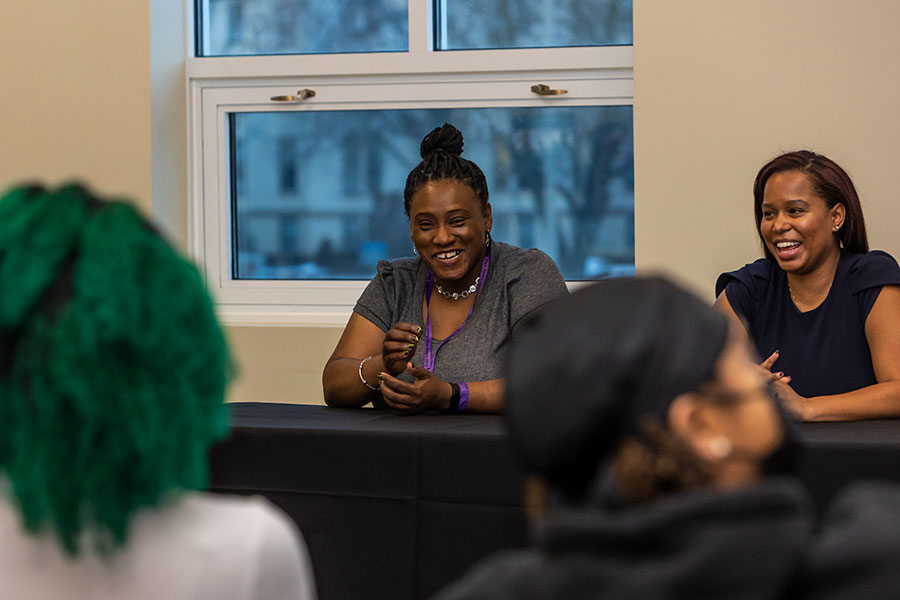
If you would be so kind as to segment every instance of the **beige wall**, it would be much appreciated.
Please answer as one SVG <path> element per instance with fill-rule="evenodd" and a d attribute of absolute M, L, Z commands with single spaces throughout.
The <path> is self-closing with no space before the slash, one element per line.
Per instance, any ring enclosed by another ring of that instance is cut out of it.
<path fill-rule="evenodd" d="M 324 404 L 321 380 L 323 367 L 342 332 L 342 328 L 258 327 L 228 327 L 228 336 L 240 368 L 240 376 L 231 389 L 229 401 L 258 401 L 289 403 Z"/>
<path fill-rule="evenodd" d="M 871 245 L 900 257 L 900 204 L 897 200 L 896 173 L 900 155 L 900 38 L 897 34 L 900 4 L 894 0 L 759 0 L 739 2 L 716 0 L 635 0 L 635 100 L 636 262 L 640 271 L 662 268 L 675 272 L 711 301 L 716 274 L 738 267 L 760 256 L 753 220 L 751 188 L 758 167 L 781 151 L 807 147 L 830 156 L 849 171 L 861 194 Z"/>
<path fill-rule="evenodd" d="M 3 0 L 0 7 L 0 189 L 26 178 L 53 184 L 76 176 L 104 194 L 121 194 L 138 200 L 145 209 L 149 208 L 151 195 L 149 37 L 149 3 L 117 0 L 22 2 Z"/>
<path fill-rule="evenodd" d="M 781 150 L 809 147 L 832 156 L 853 175 L 863 199 L 872 245 L 900 256 L 900 209 L 893 179 L 900 156 L 900 41 L 896 34 L 900 5 L 894 0 L 756 0 L 748 3 L 717 0 L 635 0 L 635 113 L 636 259 L 640 272 L 663 268 L 684 280 L 711 301 L 715 275 L 758 257 L 749 189 L 759 165 Z M 0 6 L 0 77 L 0 187 L 24 176 L 55 180 L 79 174 L 103 192 L 135 196 L 147 209 L 151 196 L 150 3 L 114 0 L 56 1 L 49 3 L 3 2 Z M 341 332 L 335 328 L 231 327 L 228 331 L 243 374 L 232 390 L 232 401 L 321 402 L 320 370 Z M 171 86 L 162 94 L 156 84 L 179 76 L 178 56 L 159 54 L 177 44 L 181 32 L 157 38 L 154 30 L 153 182 L 153 213 L 183 243 L 185 203 L 182 90 Z M 153 0 L 153 22 L 170 22 L 181 13 L 181 0 Z"/>

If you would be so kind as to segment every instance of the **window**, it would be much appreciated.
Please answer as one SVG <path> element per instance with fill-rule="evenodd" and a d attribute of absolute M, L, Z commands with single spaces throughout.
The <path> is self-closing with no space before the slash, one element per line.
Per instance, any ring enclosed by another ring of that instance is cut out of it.
<path fill-rule="evenodd" d="M 408 31 L 407 0 L 208 0 L 197 4 L 201 27 L 198 32 L 198 56 L 223 56 L 407 51 L 408 47 Z"/>
<path fill-rule="evenodd" d="M 438 0 L 436 29 L 438 33 L 436 47 L 445 50 L 501 48 L 520 48 L 581 46 L 632 45 L 631 2 L 618 0 L 556 0 L 549 2 L 530 0 Z"/>
<path fill-rule="evenodd" d="M 411 255 L 412 248 L 401 198 L 407 172 L 419 161 L 418 144 L 425 133 L 444 122 L 453 122 L 466 136 L 465 156 L 480 164 L 487 177 L 494 214 L 494 239 L 542 249 L 554 258 L 568 280 L 634 272 L 631 3 L 623 0 L 436 0 L 427 4 L 421 0 L 207 0 L 197 5 L 197 57 L 189 60 L 187 71 L 191 101 L 191 247 L 201 262 L 227 322 L 343 324 L 379 259 Z"/>
<path fill-rule="evenodd" d="M 278 154 L 274 157 L 275 163 L 279 165 L 278 177 L 280 194 L 285 195 L 297 194 L 297 172 L 298 166 L 297 147 L 300 140 L 290 135 L 284 135 L 278 141 Z M 244 183 L 247 179 L 247 175 L 235 174 L 234 179 L 236 187 L 239 191 L 235 193 L 236 199 L 244 197 L 248 192 L 242 189 Z M 231 143 L 234 152 L 239 152 L 245 145 L 240 145 L 233 139 Z M 244 158 L 235 158 L 235 162 L 247 163 L 256 157 L 248 156 Z M 237 129 L 233 125 L 232 130 Z"/>

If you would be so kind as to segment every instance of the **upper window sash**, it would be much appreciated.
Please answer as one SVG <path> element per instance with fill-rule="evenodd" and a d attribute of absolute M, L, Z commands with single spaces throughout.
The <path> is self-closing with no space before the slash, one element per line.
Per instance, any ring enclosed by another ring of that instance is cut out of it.
<path fill-rule="evenodd" d="M 608 45 L 631 45 L 632 0 L 572 0 L 568 3 L 531 3 L 526 0 L 494 1 L 475 2 L 468 6 L 457 0 L 409 0 L 405 2 L 406 21 L 402 26 L 398 0 L 381 0 L 382 4 L 376 4 L 371 0 L 357 0 L 344 6 L 345 10 L 336 14 L 348 17 L 348 35 L 357 42 L 360 35 L 373 44 L 370 48 L 373 53 L 384 43 L 384 51 L 416 53 L 472 48 L 546 48 L 597 44 Z M 280 7 L 276 16 L 266 13 L 267 5 L 261 1 L 237 0 L 218 2 L 219 10 L 214 24 L 212 0 L 185 0 L 185 9 L 189 23 L 189 49 L 204 56 L 228 55 L 237 56 L 241 49 L 214 48 L 213 38 L 221 40 L 239 32 L 278 30 L 279 41 L 257 39 L 231 40 L 239 45 L 249 43 L 243 50 L 252 54 L 291 52 L 314 53 L 318 47 L 323 54 L 342 48 L 340 20 L 330 19 L 337 7 L 325 0 L 307 5 L 298 0 L 295 9 L 312 11 L 305 19 L 297 20 L 298 15 Z M 337 45 L 312 43 L 308 46 L 296 42 L 326 33 Z M 364 32 L 353 33 L 351 28 L 366 19 L 365 11 L 375 9 L 378 19 L 364 23 Z M 399 50 L 394 33 L 406 26 L 406 49 Z M 243 14 L 241 8 L 256 7 L 255 17 Z M 366 46 L 345 45 L 349 51 L 367 51 Z M 256 27 L 243 30 L 245 15 Z M 500 16 L 505 7 L 514 10 L 505 19 Z M 506 28 L 513 28 L 524 36 L 508 35 Z M 504 32 L 492 31 L 490 24 L 499 24 Z M 488 22 L 478 11 L 484 11 L 487 18 L 493 12 L 495 18 Z M 287 32 L 280 25 L 295 28 Z"/>

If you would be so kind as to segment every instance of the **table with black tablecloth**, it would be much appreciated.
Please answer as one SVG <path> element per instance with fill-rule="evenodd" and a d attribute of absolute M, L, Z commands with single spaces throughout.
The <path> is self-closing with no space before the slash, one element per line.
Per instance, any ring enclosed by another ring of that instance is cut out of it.
<path fill-rule="evenodd" d="M 318 406 L 253 403 L 229 404 L 233 430 L 229 438 L 212 449 L 211 490 L 236 493 L 261 493 L 285 510 L 299 525 L 309 546 L 321 600 L 376 598 L 405 599 L 426 598 L 492 551 L 528 544 L 527 520 L 523 504 L 523 475 L 508 444 L 501 416 L 431 414 L 407 417 L 389 410 L 329 408 Z M 806 447 L 800 473 L 818 504 L 823 505 L 845 484 L 859 478 L 885 478 L 900 481 L 900 420 L 801 425 L 801 433 Z"/>
<path fill-rule="evenodd" d="M 805 423 L 800 425 L 800 433 L 804 444 L 799 473 L 817 506 L 822 510 L 838 492 L 852 482 L 867 479 L 881 479 L 900 482 L 900 418 L 868 421 L 825 423 Z"/>
<path fill-rule="evenodd" d="M 233 429 L 230 438 L 212 449 L 211 488 L 216 491 L 262 493 L 296 519 L 309 546 L 321 600 L 387 598 L 400 600 L 426 597 L 465 571 L 471 564 L 496 549 L 527 544 L 526 516 L 522 507 L 522 477 L 503 432 L 502 417 L 485 415 L 400 415 L 390 410 L 338 409 L 315 406 L 250 403 L 229 405 Z"/>

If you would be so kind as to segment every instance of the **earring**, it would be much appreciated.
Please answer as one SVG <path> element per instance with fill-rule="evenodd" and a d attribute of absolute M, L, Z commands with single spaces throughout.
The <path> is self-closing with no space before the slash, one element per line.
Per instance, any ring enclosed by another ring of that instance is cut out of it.
<path fill-rule="evenodd" d="M 485 245 L 486 247 L 490 246 L 491 243 L 490 232 L 488 231 L 485 236 Z"/>
<path fill-rule="evenodd" d="M 727 458 L 732 453 L 733 447 L 732 442 L 726 437 L 722 436 L 718 436 L 710 440 L 709 445 L 709 449 L 713 456 L 719 459 Z"/>
<path fill-rule="evenodd" d="M 837 232 L 840 228 L 840 226 L 841 225 L 837 224 L 833 226 L 833 231 Z"/>
<path fill-rule="evenodd" d="M 416 247 L 414 245 L 413 249 L 414 255 L 417 256 L 418 256 L 418 252 Z"/>

